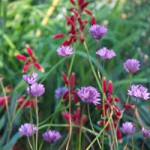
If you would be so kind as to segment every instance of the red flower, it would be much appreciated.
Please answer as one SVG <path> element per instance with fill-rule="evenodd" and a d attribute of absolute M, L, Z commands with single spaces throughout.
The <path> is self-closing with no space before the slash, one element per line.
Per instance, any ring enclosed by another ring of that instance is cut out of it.
<path fill-rule="evenodd" d="M 68 91 L 63 95 L 63 99 L 65 100 L 69 100 L 69 98 L 72 99 L 74 99 L 74 103 L 77 104 L 78 103 L 78 99 L 77 94 L 78 90 L 74 90 L 75 78 L 75 73 L 72 73 L 71 77 L 69 78 L 71 79 L 68 78 L 64 72 L 62 73 L 62 77 L 64 81 L 64 82 L 68 88 Z"/>
<path fill-rule="evenodd" d="M 102 85 L 103 83 L 102 88 L 103 86 L 103 91 L 106 95 L 106 99 L 105 101 L 104 108 L 103 108 L 103 104 L 101 104 L 97 107 L 98 111 L 100 109 L 104 109 L 103 110 L 102 116 L 104 117 L 107 113 L 107 111 L 110 107 L 110 110 L 113 110 L 116 117 L 121 117 L 122 113 L 120 109 L 117 107 L 116 103 L 119 102 L 119 98 L 117 96 L 113 96 L 113 86 L 112 81 L 109 81 L 108 84 L 108 89 L 107 86 L 106 78 L 103 78 Z"/>
<path fill-rule="evenodd" d="M 85 124 L 86 120 L 86 116 L 85 115 L 81 116 L 81 109 L 79 108 L 77 108 L 74 114 L 69 114 L 69 112 L 67 111 L 62 113 L 63 118 L 65 119 L 68 124 L 71 116 L 71 121 L 75 124 L 79 125 L 80 126 Z"/>
<path fill-rule="evenodd" d="M 0 106 L 2 106 L 6 107 L 6 101 L 10 100 L 10 96 L 3 96 L 5 97 L 0 97 Z"/>
<path fill-rule="evenodd" d="M 82 20 L 82 16 L 83 12 L 84 12 L 89 15 L 92 15 L 91 11 L 86 9 L 85 9 L 89 3 L 84 0 L 78 0 L 78 2 L 77 2 L 74 0 L 70 0 L 70 1 L 73 6 L 74 7 L 67 10 L 72 13 L 70 17 L 66 15 L 65 15 L 67 22 L 67 26 L 70 26 L 70 29 L 68 33 L 69 38 L 62 43 L 62 45 L 66 46 L 71 44 L 72 42 L 76 42 L 78 38 L 79 38 L 82 43 L 84 42 L 84 32 L 85 24 L 89 23 L 88 22 L 88 20 Z M 56 38 L 60 38 L 64 36 L 64 34 L 60 33 L 61 34 L 57 34 L 52 37 Z M 95 20 L 94 22 L 96 22 Z"/>
<path fill-rule="evenodd" d="M 22 72 L 26 72 L 30 67 L 35 66 L 39 71 L 44 72 L 44 68 L 37 62 L 37 58 L 35 57 L 33 52 L 29 45 L 26 45 L 26 49 L 29 56 L 30 57 L 27 57 L 21 54 L 16 54 L 15 56 L 16 58 L 25 62 L 24 66 L 22 70 L 24 71 Z"/>
<path fill-rule="evenodd" d="M 35 99 L 30 99 L 26 100 L 25 95 L 23 95 L 17 100 L 18 104 L 18 108 L 22 108 L 20 107 L 27 108 L 31 108 L 29 107 L 34 108 L 35 106 L 35 104 L 39 101 L 33 100 Z"/>

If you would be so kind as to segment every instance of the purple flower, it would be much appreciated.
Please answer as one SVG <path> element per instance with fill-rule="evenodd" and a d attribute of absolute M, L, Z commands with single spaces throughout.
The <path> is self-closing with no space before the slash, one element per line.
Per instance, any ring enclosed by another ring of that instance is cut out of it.
<path fill-rule="evenodd" d="M 124 64 L 124 69 L 128 72 L 132 74 L 136 72 L 140 69 L 140 64 L 138 60 L 134 59 L 127 59 Z"/>
<path fill-rule="evenodd" d="M 19 129 L 19 131 L 21 135 L 30 136 L 36 133 L 37 128 L 32 124 L 28 123 L 26 123 L 22 125 L 21 126 Z"/>
<path fill-rule="evenodd" d="M 23 75 L 23 77 L 24 81 L 28 84 L 34 84 L 36 82 L 37 78 L 37 73 L 33 73 L 32 75 L 28 75 L 28 74 Z"/>
<path fill-rule="evenodd" d="M 68 90 L 68 88 L 64 87 L 60 87 L 56 89 L 55 92 L 55 98 L 58 99 L 62 97 Z"/>
<path fill-rule="evenodd" d="M 144 87 L 141 85 L 132 85 L 128 91 L 128 95 L 138 98 L 146 100 L 150 98 L 149 95 L 150 97 L 150 93 L 148 93 L 148 89 Z"/>
<path fill-rule="evenodd" d="M 142 133 L 143 137 L 148 138 L 150 137 L 150 130 L 146 129 L 143 127 L 142 129 Z"/>
<path fill-rule="evenodd" d="M 57 131 L 53 130 L 50 130 L 44 133 L 42 134 L 44 135 L 42 135 L 45 141 L 52 143 L 56 142 L 57 140 L 61 138 L 61 134 Z"/>
<path fill-rule="evenodd" d="M 97 51 L 96 54 L 102 58 L 102 59 L 107 60 L 112 58 L 117 55 L 115 53 L 113 50 L 109 50 L 105 47 L 103 47 L 103 48 Z"/>
<path fill-rule="evenodd" d="M 122 132 L 128 135 L 133 135 L 131 134 L 135 133 L 136 129 L 134 126 L 132 122 L 127 122 L 123 123 L 121 128 L 120 129 Z"/>
<path fill-rule="evenodd" d="M 33 83 L 35 84 L 33 84 L 29 87 L 27 89 L 27 93 L 32 95 L 33 96 L 38 97 L 42 95 L 45 91 L 45 86 L 44 88 L 43 84 Z"/>
<path fill-rule="evenodd" d="M 94 39 L 100 40 L 107 32 L 109 30 L 107 28 L 101 25 L 92 25 L 89 30 L 89 31 Z"/>
<path fill-rule="evenodd" d="M 88 103 L 93 103 L 95 105 L 99 104 L 100 99 L 99 96 L 100 98 L 100 93 L 93 87 L 91 86 L 87 86 L 89 87 L 81 87 L 81 88 L 77 93 L 77 94 L 83 102 Z"/>
<path fill-rule="evenodd" d="M 73 50 L 72 47 L 68 46 L 62 46 L 58 48 L 57 51 L 58 55 L 60 55 L 62 57 L 66 57 L 73 54 Z"/>

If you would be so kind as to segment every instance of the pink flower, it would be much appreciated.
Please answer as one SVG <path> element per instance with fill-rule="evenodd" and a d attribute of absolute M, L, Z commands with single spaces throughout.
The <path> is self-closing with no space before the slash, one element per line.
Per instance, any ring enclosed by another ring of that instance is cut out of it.
<path fill-rule="evenodd" d="M 132 74 L 136 72 L 140 69 L 140 64 L 138 60 L 134 59 L 129 59 L 125 61 L 124 66 L 125 70 L 128 72 Z"/>

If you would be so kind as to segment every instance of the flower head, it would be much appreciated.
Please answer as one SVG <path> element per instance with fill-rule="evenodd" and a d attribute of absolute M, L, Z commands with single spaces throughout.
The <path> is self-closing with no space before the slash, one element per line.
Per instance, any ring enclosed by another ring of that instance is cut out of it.
<path fill-rule="evenodd" d="M 73 54 L 73 50 L 72 47 L 68 46 L 62 46 L 58 48 L 57 51 L 58 55 L 60 55 L 62 57 L 66 57 Z"/>
<path fill-rule="evenodd" d="M 138 60 L 134 59 L 127 59 L 124 64 L 124 67 L 126 71 L 132 74 L 136 72 L 140 69 L 140 64 Z"/>
<path fill-rule="evenodd" d="M 36 82 L 37 78 L 37 73 L 33 73 L 32 75 L 24 74 L 23 77 L 24 81 L 28 84 L 34 84 Z"/>
<path fill-rule="evenodd" d="M 32 124 L 28 123 L 26 123 L 22 125 L 21 126 L 19 129 L 19 131 L 21 135 L 30 136 L 36 133 L 37 128 Z"/>
<path fill-rule="evenodd" d="M 122 132 L 128 135 L 130 135 L 134 133 L 135 133 L 136 129 L 133 124 L 132 122 L 127 122 L 123 123 L 121 128 L 120 128 Z"/>
<path fill-rule="evenodd" d="M 44 68 L 37 62 L 37 58 L 35 57 L 33 52 L 30 46 L 28 45 L 26 45 L 26 49 L 29 56 L 30 57 L 27 57 L 21 54 L 16 54 L 15 57 L 20 60 L 25 62 L 24 65 L 23 70 L 22 68 L 23 72 L 26 72 L 29 68 L 33 66 L 37 68 L 39 71 L 44 72 Z"/>
<path fill-rule="evenodd" d="M 148 93 L 148 89 L 144 87 L 141 85 L 132 85 L 128 91 L 128 95 L 138 98 L 146 100 L 150 98 L 150 93 Z"/>
<path fill-rule="evenodd" d="M 150 137 L 150 130 L 146 129 L 143 127 L 142 129 L 142 133 L 143 137 L 148 138 Z"/>
<path fill-rule="evenodd" d="M 100 99 L 99 96 L 100 98 L 100 93 L 93 87 L 91 86 L 87 86 L 89 87 L 81 87 L 81 88 L 78 92 L 77 94 L 83 102 L 88 103 L 93 103 L 95 105 L 99 104 Z"/>
<path fill-rule="evenodd" d="M 56 142 L 57 140 L 61 138 L 61 134 L 57 131 L 53 130 L 50 130 L 44 133 L 42 134 L 44 135 L 42 135 L 45 141 L 52 143 Z"/>
<path fill-rule="evenodd" d="M 68 88 L 64 87 L 60 87 L 56 89 L 55 92 L 55 98 L 58 99 L 62 97 L 68 90 Z"/>
<path fill-rule="evenodd" d="M 45 89 L 45 88 L 43 84 L 33 83 L 35 84 L 33 84 L 29 87 L 27 89 L 27 93 L 32 95 L 33 96 L 38 97 L 42 95 L 43 93 L 44 95 Z"/>
<path fill-rule="evenodd" d="M 113 50 L 109 50 L 105 47 L 103 47 L 103 48 L 97 51 L 96 54 L 102 58 L 102 59 L 107 60 L 112 58 L 117 55 L 115 53 Z"/>
<path fill-rule="evenodd" d="M 107 32 L 109 30 L 107 28 L 101 25 L 95 25 L 97 24 L 93 25 L 92 25 L 89 30 L 89 31 L 94 39 L 100 40 Z"/>

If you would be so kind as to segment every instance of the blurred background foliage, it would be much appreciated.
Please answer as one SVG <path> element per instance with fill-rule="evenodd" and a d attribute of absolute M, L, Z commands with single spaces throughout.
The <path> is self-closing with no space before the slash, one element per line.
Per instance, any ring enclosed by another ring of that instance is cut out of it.
<path fill-rule="evenodd" d="M 69 14 L 66 9 L 71 7 L 69 0 L 59 0 L 56 6 L 54 4 L 57 0 L 1 0 L 0 4 L 0 75 L 4 77 L 4 82 L 5 86 L 9 85 L 13 86 L 14 90 L 10 95 L 14 98 L 14 102 L 21 94 L 25 93 L 25 85 L 22 81 L 22 70 L 23 64 L 14 57 L 15 52 L 16 53 L 26 54 L 25 45 L 29 44 L 32 48 L 39 61 L 45 69 L 45 73 L 40 75 L 39 80 L 45 84 L 46 88 L 46 92 L 43 99 L 40 104 L 40 112 L 43 118 L 48 116 L 52 112 L 53 112 L 57 103 L 54 98 L 54 90 L 60 86 L 64 86 L 61 77 L 61 72 L 65 70 L 65 61 L 57 55 L 56 50 L 66 38 L 60 39 L 53 39 L 52 36 L 57 33 L 67 33 L 68 31 L 64 14 Z M 108 34 L 99 42 L 98 49 L 104 46 L 114 50 L 118 56 L 105 64 L 105 70 L 104 74 L 108 80 L 113 80 L 116 95 L 119 95 L 122 102 L 125 102 L 127 96 L 126 92 L 129 85 L 129 75 L 124 71 L 123 66 L 124 61 L 128 58 L 135 58 L 140 60 L 141 64 L 141 70 L 133 76 L 133 83 L 142 83 L 150 89 L 150 61 L 149 57 L 150 53 L 150 0 L 86 0 L 89 2 L 88 9 L 94 13 L 97 20 L 97 24 L 104 24 L 109 30 Z M 75 72 L 77 77 L 76 82 L 76 87 L 91 85 L 96 86 L 94 77 L 88 63 L 87 57 L 82 44 L 79 42 L 74 45 L 77 53 L 73 67 L 73 71 Z M 85 38 L 88 45 L 93 62 L 96 64 L 95 54 L 96 48 L 96 41 L 91 39 L 91 37 L 88 32 L 90 25 L 90 17 L 85 14 L 84 18 L 89 20 L 89 24 L 86 27 Z M 141 112 L 142 119 L 147 126 L 149 126 L 150 122 L 149 110 L 147 106 L 150 103 L 142 101 Z M 50 8 L 55 10 L 47 17 L 47 13 Z M 97 123 L 97 118 L 94 118 L 93 122 Z M 24 116 L 22 120 L 26 120 L 27 116 Z M 126 116 L 127 119 L 131 117 Z"/>

